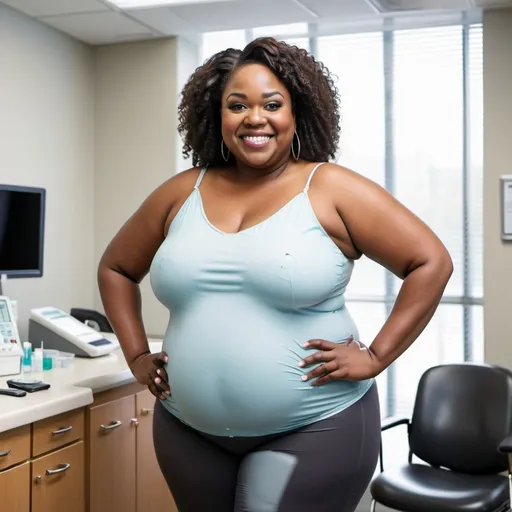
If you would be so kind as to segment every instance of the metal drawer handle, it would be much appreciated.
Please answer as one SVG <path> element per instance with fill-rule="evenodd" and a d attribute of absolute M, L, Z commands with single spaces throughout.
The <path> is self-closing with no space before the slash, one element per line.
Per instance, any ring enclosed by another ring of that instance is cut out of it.
<path fill-rule="evenodd" d="M 144 416 L 154 412 L 154 409 L 152 408 L 142 408 L 141 411 L 141 415 L 143 415 Z"/>
<path fill-rule="evenodd" d="M 4 457 L 9 455 L 11 453 L 11 449 L 7 449 L 9 450 L 6 450 L 2 452 L 0 452 L 0 457 Z"/>
<path fill-rule="evenodd" d="M 112 420 L 109 425 L 103 425 L 103 424 L 100 426 L 103 431 L 109 431 L 119 427 L 123 424 L 122 423 L 120 420 Z"/>
<path fill-rule="evenodd" d="M 68 463 L 61 463 L 63 464 L 59 464 L 57 469 L 51 470 L 47 469 L 45 472 L 46 475 L 54 475 L 60 473 L 62 473 L 66 471 L 70 468 L 70 464 Z"/>
<path fill-rule="evenodd" d="M 69 427 L 62 427 L 57 430 L 52 432 L 51 434 L 52 436 L 56 436 L 71 431 L 73 427 L 71 426 L 67 426 Z"/>

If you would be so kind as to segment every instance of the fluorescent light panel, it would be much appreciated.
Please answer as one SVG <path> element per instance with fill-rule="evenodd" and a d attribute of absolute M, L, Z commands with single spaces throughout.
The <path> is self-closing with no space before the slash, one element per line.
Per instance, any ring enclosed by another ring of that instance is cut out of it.
<path fill-rule="evenodd" d="M 139 9 L 145 8 L 168 7 L 205 3 L 211 3 L 219 1 L 236 1 L 234 0 L 107 0 L 107 2 L 122 10 Z"/>

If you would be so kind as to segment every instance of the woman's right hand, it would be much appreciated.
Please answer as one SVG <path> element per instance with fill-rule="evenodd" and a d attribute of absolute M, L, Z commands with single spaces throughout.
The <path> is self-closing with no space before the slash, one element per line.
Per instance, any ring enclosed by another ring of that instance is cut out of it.
<path fill-rule="evenodd" d="M 130 369 L 138 382 L 147 386 L 153 395 L 161 400 L 163 400 L 170 395 L 170 391 L 167 374 L 163 366 L 167 363 L 168 359 L 167 354 L 163 352 L 153 354 L 148 352 L 140 355 L 130 365 Z"/>

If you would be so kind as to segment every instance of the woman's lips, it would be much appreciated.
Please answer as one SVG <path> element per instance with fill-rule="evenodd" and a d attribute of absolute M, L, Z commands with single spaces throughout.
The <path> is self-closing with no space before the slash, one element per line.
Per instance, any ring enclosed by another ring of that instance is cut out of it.
<path fill-rule="evenodd" d="M 271 138 L 271 136 L 244 136 L 242 137 L 241 137 L 244 144 L 252 148 L 262 148 L 266 146 L 269 142 Z"/>

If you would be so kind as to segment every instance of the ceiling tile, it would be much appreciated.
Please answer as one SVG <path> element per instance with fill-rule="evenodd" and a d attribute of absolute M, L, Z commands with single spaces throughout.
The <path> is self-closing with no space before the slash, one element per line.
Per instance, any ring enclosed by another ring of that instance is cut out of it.
<path fill-rule="evenodd" d="M 239 0 L 231 2 L 219 2 L 204 4 L 199 8 L 195 5 L 187 5 L 172 7 L 171 10 L 180 17 L 187 21 L 201 31 L 229 30 L 240 28 L 248 28 L 267 25 L 276 25 L 288 23 L 309 22 L 317 20 L 309 11 L 292 0 L 259 0 L 255 2 L 248 0 Z"/>
<path fill-rule="evenodd" d="M 109 11 L 109 7 L 99 0 L 1 0 L 1 2 L 17 10 L 34 17 L 49 16 L 64 14 L 69 14 L 90 12 Z"/>
<path fill-rule="evenodd" d="M 310 9 L 320 17 L 325 18 L 336 17 L 334 18 L 349 17 L 358 17 L 371 16 L 375 14 L 375 10 L 364 0 L 299 0 L 303 5 Z"/>
<path fill-rule="evenodd" d="M 82 14 L 45 18 L 44 22 L 78 39 L 91 44 L 103 44 L 117 42 L 124 40 L 150 38 L 155 36 L 148 28 L 119 13 L 111 11 L 111 12 L 87 14 Z"/>
<path fill-rule="evenodd" d="M 163 7 L 161 8 L 157 8 L 141 10 L 136 10 L 130 11 L 130 17 L 136 19 L 160 32 L 163 35 L 178 35 L 182 33 L 195 31 L 197 29 L 187 21 L 178 16 L 177 14 L 167 7 Z"/>

